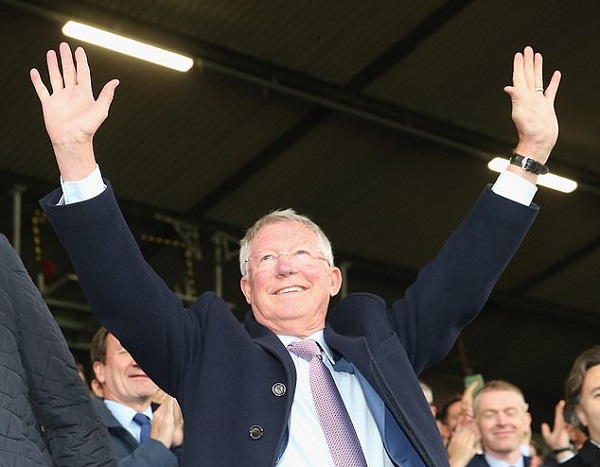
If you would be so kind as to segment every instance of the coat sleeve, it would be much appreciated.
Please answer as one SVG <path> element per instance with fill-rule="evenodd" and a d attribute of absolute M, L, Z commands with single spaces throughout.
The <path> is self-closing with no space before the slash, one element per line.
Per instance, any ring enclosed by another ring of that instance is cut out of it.
<path fill-rule="evenodd" d="M 5 273 L 10 270 L 10 275 L 1 279 L 18 315 L 18 343 L 19 355 L 26 374 L 29 401 L 56 466 L 116 466 L 106 430 L 93 410 L 87 389 L 77 371 L 74 359 L 59 328 L 21 261 L 4 236 L 0 236 L 1 256 L 8 267 L 0 269 Z"/>
<path fill-rule="evenodd" d="M 484 306 L 498 280 L 517 251 L 539 210 L 537 206 L 524 206 L 496 194 L 488 186 L 465 218 L 444 244 L 435 258 L 420 271 L 414 284 L 407 289 L 404 298 L 394 303 L 390 317 L 394 329 L 398 334 L 417 374 L 427 367 L 442 359 L 450 350 L 462 329 L 477 316 Z"/>
<path fill-rule="evenodd" d="M 212 305 L 218 301 L 214 294 L 205 294 L 193 304 L 193 312 L 182 304 L 179 298 L 145 260 L 137 242 L 119 208 L 110 183 L 106 180 L 107 188 L 101 195 L 86 201 L 67 205 L 56 205 L 62 193 L 57 190 L 41 200 L 41 205 L 67 252 L 70 258 L 86 298 L 96 317 L 109 331 L 115 335 L 155 383 L 165 391 L 175 397 L 181 397 L 181 386 L 190 365 L 198 359 L 203 343 L 204 329 L 208 320 L 205 311 L 215 311 L 214 315 L 229 316 L 225 302 L 220 300 L 223 310 Z"/>

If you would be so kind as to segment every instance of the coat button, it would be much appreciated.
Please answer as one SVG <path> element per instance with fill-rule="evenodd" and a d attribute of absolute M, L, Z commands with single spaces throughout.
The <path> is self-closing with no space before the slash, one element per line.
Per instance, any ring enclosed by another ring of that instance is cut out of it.
<path fill-rule="evenodd" d="M 285 384 L 281 383 L 274 383 L 272 387 L 272 392 L 275 396 L 280 397 L 286 394 L 286 388 Z"/>
<path fill-rule="evenodd" d="M 262 427 L 258 425 L 254 425 L 252 426 L 251 426 L 249 431 L 249 435 L 251 439 L 256 440 L 260 439 L 263 435 L 264 431 Z"/>

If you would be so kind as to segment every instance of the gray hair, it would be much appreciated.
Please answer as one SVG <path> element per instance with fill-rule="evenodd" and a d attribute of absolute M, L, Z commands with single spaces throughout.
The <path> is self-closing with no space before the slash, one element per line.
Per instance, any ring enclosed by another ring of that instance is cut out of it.
<path fill-rule="evenodd" d="M 292 209 L 286 209 L 282 210 L 275 210 L 265 215 L 256 221 L 246 232 L 240 243 L 239 257 L 240 269 L 242 276 L 248 275 L 247 262 L 251 240 L 255 238 L 261 228 L 267 225 L 286 222 L 296 222 L 310 229 L 317 235 L 319 244 L 318 248 L 324 256 L 330 266 L 334 266 L 334 258 L 331 243 L 321 228 L 316 223 L 306 216 L 298 214 Z"/>

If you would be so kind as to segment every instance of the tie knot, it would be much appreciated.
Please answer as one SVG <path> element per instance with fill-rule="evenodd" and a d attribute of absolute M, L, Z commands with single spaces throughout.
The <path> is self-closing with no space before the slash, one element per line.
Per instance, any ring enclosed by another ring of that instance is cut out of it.
<path fill-rule="evenodd" d="M 149 417 L 142 413 L 137 413 L 133 418 L 133 419 L 137 424 L 141 426 L 148 425 L 150 424 L 150 421 Z"/>
<path fill-rule="evenodd" d="M 305 339 L 307 340 L 294 342 L 288 345 L 288 350 L 293 353 L 306 360 L 310 362 L 314 357 L 321 354 L 321 348 L 315 341 L 310 339 Z"/>

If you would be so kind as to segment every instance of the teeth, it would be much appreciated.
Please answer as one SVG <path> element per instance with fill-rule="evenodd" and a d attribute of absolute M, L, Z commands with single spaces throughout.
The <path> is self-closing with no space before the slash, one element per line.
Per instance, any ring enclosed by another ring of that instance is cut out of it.
<path fill-rule="evenodd" d="M 278 291 L 277 292 L 278 295 L 292 292 L 298 292 L 302 291 L 302 288 L 297 286 L 293 286 L 295 287 L 289 287 L 282 289 Z"/>

